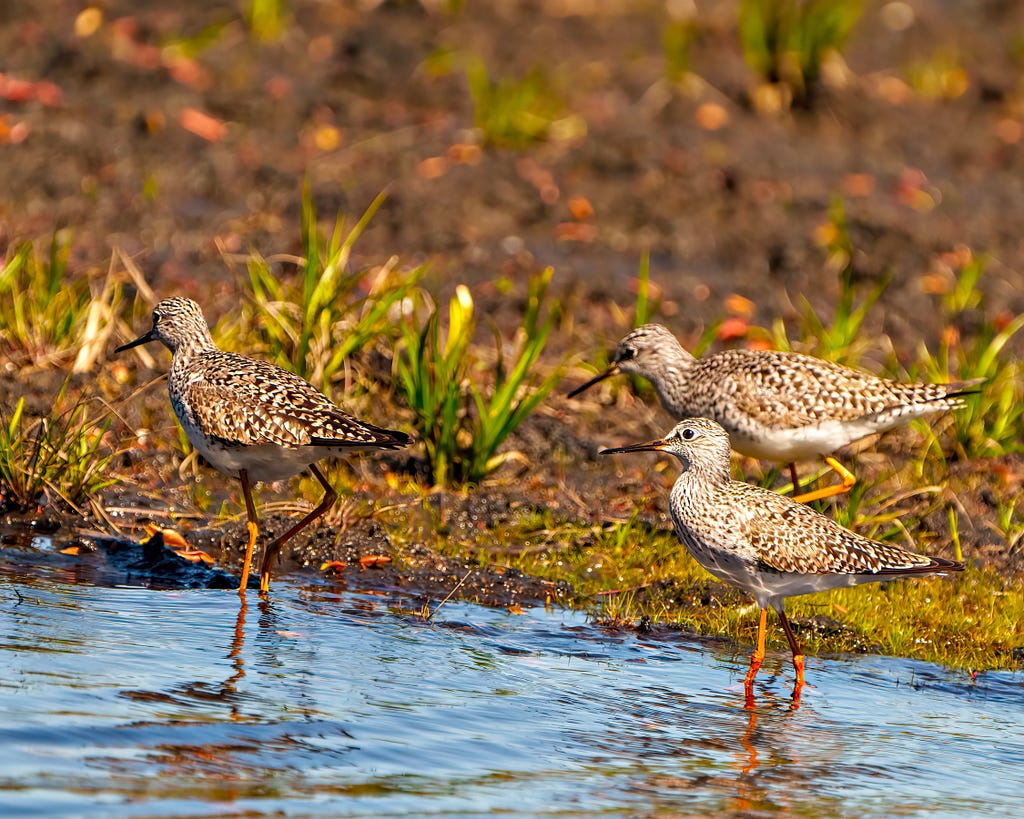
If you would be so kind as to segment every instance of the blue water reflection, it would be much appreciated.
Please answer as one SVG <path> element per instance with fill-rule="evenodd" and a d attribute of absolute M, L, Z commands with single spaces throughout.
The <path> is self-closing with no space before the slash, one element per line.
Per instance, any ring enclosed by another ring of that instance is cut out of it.
<path fill-rule="evenodd" d="M 399 597 L 279 582 L 268 605 L 254 596 L 241 614 L 234 593 L 208 590 L 166 592 L 72 584 L 44 573 L 31 579 L 7 576 L 0 589 L 0 807 L 4 815 L 147 816 L 222 815 L 372 816 L 477 815 L 535 816 L 774 815 L 781 811 L 811 816 L 1017 816 L 1024 789 L 1024 692 L 1020 675 L 987 673 L 976 680 L 926 664 L 876 657 L 809 659 L 803 705 L 790 709 L 791 667 L 785 654 L 769 655 L 758 686 L 757 710 L 743 710 L 744 649 L 704 646 L 679 637 L 653 641 L 593 627 L 576 613 L 535 609 L 518 616 L 465 604 L 447 603 L 431 624 L 406 611 Z"/>

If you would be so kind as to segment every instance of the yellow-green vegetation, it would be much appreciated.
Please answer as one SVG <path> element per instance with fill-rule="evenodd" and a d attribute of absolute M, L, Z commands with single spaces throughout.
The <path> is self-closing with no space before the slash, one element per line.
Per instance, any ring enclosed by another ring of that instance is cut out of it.
<path fill-rule="evenodd" d="M 877 345 L 879 340 L 861 332 L 863 324 L 869 312 L 885 291 L 889 281 L 884 281 L 872 287 L 867 294 L 862 294 L 856 284 L 859 273 L 855 266 L 854 248 L 848 229 L 844 201 L 840 198 L 834 198 L 830 206 L 827 221 L 819 231 L 820 239 L 824 243 L 825 268 L 836 272 L 839 288 L 833 314 L 828 320 L 818 315 L 811 303 L 801 294 L 795 300 L 800 313 L 795 329 L 797 342 L 792 341 L 782 319 L 775 320 L 770 330 L 753 330 L 769 339 L 775 349 L 784 350 L 798 349 L 802 352 L 847 366 L 857 366 L 870 345 Z"/>
<path fill-rule="evenodd" d="M 68 382 L 64 383 L 48 414 L 36 418 L 25 413 L 25 397 L 20 397 L 11 413 L 0 410 L 0 507 L 28 509 L 45 504 L 49 493 L 51 500 L 61 499 L 75 508 L 103 488 L 117 481 L 107 469 L 114 452 L 103 441 L 110 424 L 109 414 L 104 412 L 100 418 L 90 414 L 88 401 L 80 397 L 71 401 L 67 395 Z"/>
<path fill-rule="evenodd" d="M 290 4 L 285 0 L 248 0 L 244 8 L 245 17 L 254 38 L 261 41 L 272 41 L 278 39 L 286 29 L 290 17 L 289 8 Z"/>
<path fill-rule="evenodd" d="M 681 19 L 672 19 L 662 27 L 662 48 L 666 66 L 666 75 L 671 82 L 678 82 L 684 79 L 691 70 L 692 52 L 693 44 L 698 35 L 696 14 Z"/>
<path fill-rule="evenodd" d="M 825 58 L 843 48 L 862 11 L 862 4 L 857 0 L 740 0 L 738 30 L 744 56 L 748 64 L 769 84 L 782 84 L 789 90 L 795 103 L 804 104 L 810 100 L 821 73 Z"/>
<path fill-rule="evenodd" d="M 248 280 L 240 283 L 240 290 L 251 289 L 251 299 L 242 300 L 240 309 L 225 316 L 215 329 L 214 335 L 227 349 L 236 348 L 254 356 L 264 358 L 294 372 L 323 389 L 340 377 L 351 357 L 381 337 L 394 337 L 398 318 L 419 300 L 417 286 L 425 271 L 423 267 L 403 271 L 395 258 L 376 270 L 352 269 L 349 263 L 354 244 L 385 199 L 382 193 L 350 229 L 346 229 L 344 215 L 339 215 L 329 237 L 319 231 L 316 211 L 307 187 L 303 194 L 301 233 L 303 257 L 266 259 L 254 252 L 245 257 Z M 286 262 L 298 267 L 298 275 L 281 275 L 281 265 Z"/>
<path fill-rule="evenodd" d="M 939 308 L 945 328 L 939 350 L 933 355 L 922 345 L 918 351 L 919 367 L 924 377 L 943 381 L 950 372 L 960 379 L 985 379 L 978 395 L 969 400 L 965 409 L 955 414 L 954 433 L 959 455 L 966 458 L 992 456 L 1021 450 L 1024 421 L 1024 385 L 1019 361 L 1003 354 L 1005 347 L 1024 326 L 1024 314 L 1011 317 L 986 315 L 973 329 L 969 338 L 963 340 L 959 328 L 968 314 L 978 315 L 983 303 L 983 295 L 977 286 L 987 264 L 985 257 L 976 258 L 968 254 L 957 271 L 952 286 L 941 296 Z"/>
<path fill-rule="evenodd" d="M 421 328 L 407 318 L 402 328 L 402 349 L 394 360 L 399 390 L 418 418 L 417 430 L 422 437 L 434 482 L 438 485 L 476 483 L 500 466 L 507 456 L 496 451 L 506 438 L 538 405 L 561 380 L 560 367 L 541 377 L 536 366 L 561 312 L 558 301 L 545 302 L 553 271 L 550 267 L 541 274 L 530 278 L 524 314 L 513 341 L 513 356 L 508 358 L 500 332 L 494 327 L 495 342 L 492 360 L 486 362 L 470 349 L 475 326 L 472 297 L 468 288 L 461 284 L 450 302 L 447 332 L 443 339 L 439 311 L 435 309 Z"/>
<path fill-rule="evenodd" d="M 29 366 L 38 367 L 71 366 L 76 373 L 92 369 L 113 326 L 124 307 L 121 279 L 114 273 L 114 261 L 105 277 L 93 271 L 72 273 L 69 269 L 70 235 L 65 231 L 53 236 L 45 253 L 40 252 L 31 242 L 25 242 L 10 250 L 0 267 L 0 356 L 18 368 Z"/>
<path fill-rule="evenodd" d="M 504 78 L 494 81 L 481 57 L 467 56 L 464 60 L 464 68 L 473 104 L 475 126 L 480 130 L 485 143 L 499 147 L 521 149 L 546 139 L 567 140 L 578 138 L 586 133 L 586 123 L 580 116 L 567 113 L 565 104 L 544 67 L 536 66 L 521 79 Z"/>
<path fill-rule="evenodd" d="M 927 58 L 915 60 L 907 67 L 905 73 L 908 85 L 922 97 L 929 99 L 954 99 L 963 95 L 970 88 L 969 75 L 961 55 L 953 47 L 939 47 Z"/>
<path fill-rule="evenodd" d="M 59 368 L 72 372 L 92 371 L 125 307 L 122 278 L 113 259 L 106 275 L 95 271 L 72 273 L 67 265 L 70 255 L 69 233 L 56 233 L 43 253 L 28 241 L 10 249 L 0 268 L 0 357 L 10 371 Z M 110 423 L 108 411 L 91 411 L 90 401 L 66 379 L 42 415 L 29 411 L 23 394 L 12 406 L 0 407 L 0 508 L 28 509 L 60 499 L 73 506 L 85 503 L 92 495 L 115 481 L 106 470 L 113 452 L 103 439 Z"/>
<path fill-rule="evenodd" d="M 524 572 L 573 585 L 577 605 L 589 610 L 598 621 L 633 624 L 646 616 L 653 621 L 678 625 L 700 634 L 721 636 L 751 644 L 756 640 L 758 612 L 750 597 L 716 580 L 692 559 L 671 530 L 654 528 L 635 517 L 625 522 L 591 526 L 556 519 L 548 513 L 527 514 L 508 529 L 487 532 L 469 549 L 481 563 L 505 563 Z M 970 670 L 1013 668 L 1016 662 L 1012 652 L 1024 642 L 1024 591 L 990 571 L 968 567 L 963 575 L 890 581 L 787 599 L 787 611 L 808 654 L 867 651 L 914 658 Z M 769 647 L 787 651 L 782 629 L 769 629 Z"/>

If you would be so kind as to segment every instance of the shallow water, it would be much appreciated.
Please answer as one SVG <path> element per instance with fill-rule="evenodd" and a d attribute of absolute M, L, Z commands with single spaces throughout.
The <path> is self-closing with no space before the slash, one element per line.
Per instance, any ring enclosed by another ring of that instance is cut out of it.
<path fill-rule="evenodd" d="M 757 709 L 743 710 L 742 686 L 747 648 L 709 647 L 680 637 L 656 640 L 598 629 L 576 613 L 531 608 L 520 615 L 455 602 L 444 605 L 430 624 L 402 609 L 402 599 L 299 576 L 276 579 L 269 605 L 252 594 L 243 612 L 235 593 L 211 590 L 160 591 L 72 582 L 61 568 L 19 565 L 25 556 L 0 549 L 0 814 L 19 816 L 153 817 L 160 816 L 484 816 L 672 816 L 797 814 L 807 816 L 1018 816 L 1024 789 L 1024 682 L 1020 674 L 988 673 L 975 679 L 928 664 L 877 657 L 807 660 L 808 684 L 799 710 L 789 708 L 792 668 L 785 655 L 770 653 L 759 677 Z"/>

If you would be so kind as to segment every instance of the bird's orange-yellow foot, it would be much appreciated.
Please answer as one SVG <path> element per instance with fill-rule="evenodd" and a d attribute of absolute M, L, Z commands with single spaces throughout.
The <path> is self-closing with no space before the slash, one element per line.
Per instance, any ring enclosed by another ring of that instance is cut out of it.
<path fill-rule="evenodd" d="M 842 478 L 840 483 L 809 492 L 794 496 L 793 500 L 804 503 L 829 497 L 849 492 L 856 483 L 856 477 L 836 459 L 830 456 L 825 456 L 825 462 Z M 798 486 L 794 479 L 794 487 Z"/>
<path fill-rule="evenodd" d="M 248 581 L 251 570 L 252 559 L 258 534 L 258 526 L 253 520 L 247 522 L 248 537 L 239 590 L 240 595 L 244 595 L 248 585 Z"/>
<path fill-rule="evenodd" d="M 793 660 L 793 664 L 796 671 L 796 678 L 792 694 L 792 708 L 795 709 L 799 707 L 802 691 L 804 684 L 804 671 L 805 663 L 803 655 L 794 655 Z"/>
<path fill-rule="evenodd" d="M 757 673 L 763 662 L 766 651 L 766 625 L 767 609 L 760 609 L 757 646 L 751 657 L 750 665 L 744 683 L 744 688 L 748 706 L 752 705 L 753 699 L 753 683 Z"/>

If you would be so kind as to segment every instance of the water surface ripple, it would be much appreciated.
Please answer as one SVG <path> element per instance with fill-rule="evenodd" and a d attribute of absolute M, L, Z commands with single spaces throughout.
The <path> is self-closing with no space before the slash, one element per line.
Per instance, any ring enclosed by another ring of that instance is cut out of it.
<path fill-rule="evenodd" d="M 34 576 L 6 573 L 0 584 L 0 814 L 15 816 L 157 817 L 162 816 L 485 816 L 774 816 L 781 812 L 810 816 L 1019 816 L 1024 787 L 1024 688 L 1020 674 L 988 673 L 976 679 L 922 663 L 878 657 L 809 658 L 803 704 L 794 712 L 787 701 L 793 672 L 784 653 L 770 653 L 759 679 L 757 709 L 743 710 L 744 649 L 702 645 L 682 637 L 654 640 L 592 627 L 577 613 L 532 609 L 519 616 L 466 604 L 446 604 L 431 624 L 402 609 L 400 599 L 319 584 L 275 583 L 270 604 L 253 597 L 241 613 L 235 593 L 92 586 L 43 572 Z"/>

